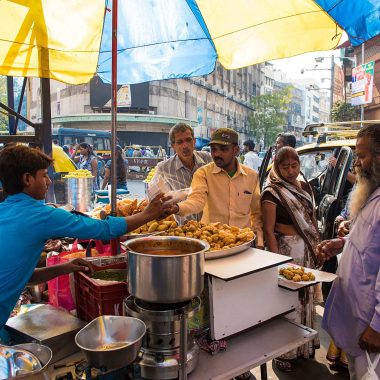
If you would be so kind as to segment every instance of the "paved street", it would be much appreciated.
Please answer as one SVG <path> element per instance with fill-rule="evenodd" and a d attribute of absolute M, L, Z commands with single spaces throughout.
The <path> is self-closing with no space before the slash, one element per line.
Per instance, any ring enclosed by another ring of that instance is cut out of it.
<path fill-rule="evenodd" d="M 268 371 L 268 379 L 273 380 L 344 380 L 348 380 L 349 378 L 348 372 L 338 372 L 330 370 L 329 366 L 326 359 L 326 354 L 329 343 L 329 337 L 324 330 L 320 328 L 321 319 L 323 314 L 323 308 L 320 306 L 317 307 L 317 317 L 318 331 L 320 332 L 321 348 L 316 351 L 315 359 L 306 360 L 302 359 L 297 360 L 297 364 L 293 373 L 283 373 L 273 366 L 271 362 L 267 363 Z M 251 371 L 257 377 L 255 378 L 260 379 L 260 369 L 257 368 Z"/>

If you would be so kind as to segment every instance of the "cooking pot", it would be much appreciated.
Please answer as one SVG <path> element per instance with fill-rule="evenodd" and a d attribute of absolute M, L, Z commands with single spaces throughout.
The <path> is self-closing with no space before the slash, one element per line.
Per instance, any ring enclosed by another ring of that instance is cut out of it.
<path fill-rule="evenodd" d="M 128 290 L 131 295 L 137 298 L 148 302 L 170 304 L 184 302 L 200 295 L 203 289 L 204 281 L 204 252 L 208 250 L 209 246 L 206 242 L 199 240 L 185 237 L 157 236 L 153 236 L 148 238 L 137 238 L 122 244 L 128 249 Z"/>

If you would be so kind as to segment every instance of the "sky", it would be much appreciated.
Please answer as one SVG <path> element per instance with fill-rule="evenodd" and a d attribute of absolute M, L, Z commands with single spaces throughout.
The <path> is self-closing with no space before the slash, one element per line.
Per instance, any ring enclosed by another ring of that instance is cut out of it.
<path fill-rule="evenodd" d="M 310 78 L 314 78 L 319 84 L 321 88 L 328 88 L 330 85 L 330 80 L 325 79 L 323 82 L 321 78 L 330 78 L 331 74 L 329 70 L 331 66 L 331 56 L 338 57 L 341 55 L 340 50 L 329 50 L 331 51 L 326 51 L 306 53 L 295 57 L 271 61 L 275 69 L 279 69 L 287 74 L 287 79 Z M 314 60 L 319 57 L 325 57 L 323 61 L 319 63 Z M 335 63 L 340 64 L 340 59 L 335 58 Z M 326 70 L 312 70 L 316 68 L 319 69 L 328 69 Z M 301 74 L 301 69 L 305 70 L 303 74 Z"/>

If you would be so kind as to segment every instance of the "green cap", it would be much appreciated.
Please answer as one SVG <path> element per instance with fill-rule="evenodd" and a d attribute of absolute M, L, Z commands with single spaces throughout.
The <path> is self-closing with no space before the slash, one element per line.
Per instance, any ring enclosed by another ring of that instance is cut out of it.
<path fill-rule="evenodd" d="M 233 129 L 227 128 L 219 128 L 212 134 L 210 143 L 208 144 L 221 144 L 223 145 L 238 144 L 238 134 Z"/>

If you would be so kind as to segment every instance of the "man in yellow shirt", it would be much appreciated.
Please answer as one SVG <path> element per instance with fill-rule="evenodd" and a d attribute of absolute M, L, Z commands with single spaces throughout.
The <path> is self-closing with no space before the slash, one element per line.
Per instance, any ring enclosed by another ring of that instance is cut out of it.
<path fill-rule="evenodd" d="M 240 163 L 236 157 L 239 151 L 238 135 L 234 130 L 226 128 L 220 128 L 213 133 L 210 144 L 213 161 L 197 170 L 194 174 L 191 185 L 192 191 L 188 198 L 184 201 L 172 206 L 170 211 L 181 216 L 198 213 L 203 210 L 202 222 L 206 223 L 219 222 L 240 228 L 251 227 L 256 235 L 256 246 L 263 249 L 262 218 L 261 214 L 259 181 L 257 173 L 252 169 Z"/>

